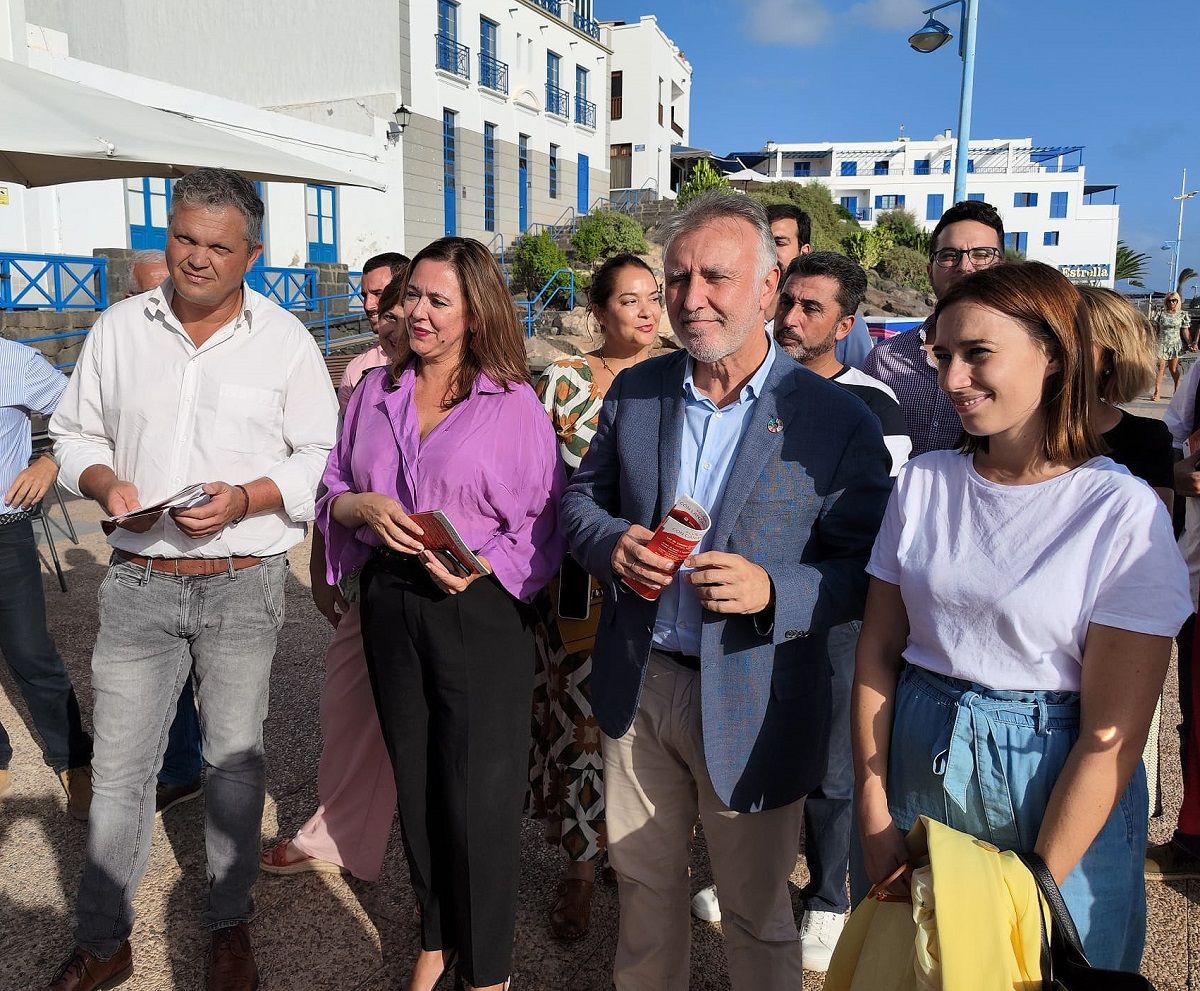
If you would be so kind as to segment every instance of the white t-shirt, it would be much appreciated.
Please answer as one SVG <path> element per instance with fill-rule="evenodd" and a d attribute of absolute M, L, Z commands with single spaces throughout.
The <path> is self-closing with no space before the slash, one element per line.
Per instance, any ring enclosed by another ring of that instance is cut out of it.
<path fill-rule="evenodd" d="M 900 587 L 911 627 L 903 658 L 919 667 L 1000 690 L 1079 690 L 1083 649 L 1089 622 L 1158 636 L 1174 636 L 1191 611 L 1187 570 L 1174 541 L 1170 521 L 1161 500 L 1146 484 L 1106 457 L 1098 457 L 1056 478 L 1031 485 L 998 485 L 979 476 L 970 457 L 953 451 L 936 451 L 914 458 L 900 471 L 867 570 L 872 576 Z"/>

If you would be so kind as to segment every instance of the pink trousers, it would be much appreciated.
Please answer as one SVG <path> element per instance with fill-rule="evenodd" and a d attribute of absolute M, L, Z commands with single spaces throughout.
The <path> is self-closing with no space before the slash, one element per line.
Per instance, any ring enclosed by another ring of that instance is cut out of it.
<path fill-rule="evenodd" d="M 365 882 L 378 880 L 397 803 L 393 771 L 382 735 L 363 651 L 359 606 L 353 603 L 338 625 L 326 654 L 326 672 L 319 706 L 323 745 L 318 770 L 318 808 L 293 839 L 294 846 L 306 855 L 340 865 Z"/>

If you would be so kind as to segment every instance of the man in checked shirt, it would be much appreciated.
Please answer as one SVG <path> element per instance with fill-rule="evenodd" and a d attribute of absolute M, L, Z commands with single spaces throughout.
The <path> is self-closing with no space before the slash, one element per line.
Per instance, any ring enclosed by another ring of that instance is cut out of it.
<path fill-rule="evenodd" d="M 867 356 L 862 367 L 864 372 L 886 384 L 895 392 L 912 441 L 912 458 L 933 450 L 951 449 L 958 445 L 962 429 L 961 421 L 950 402 L 938 387 L 936 367 L 924 349 L 932 323 L 929 317 L 921 327 L 901 333 L 877 345 Z M 995 208 L 982 201 L 967 200 L 957 203 L 945 212 L 934 229 L 928 274 L 935 295 L 941 297 L 960 279 L 973 272 L 1002 263 L 1004 250 L 1003 222 Z"/>

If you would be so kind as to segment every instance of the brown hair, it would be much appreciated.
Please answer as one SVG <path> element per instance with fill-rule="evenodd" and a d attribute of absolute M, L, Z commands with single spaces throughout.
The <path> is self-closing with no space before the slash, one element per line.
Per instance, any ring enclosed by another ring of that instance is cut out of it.
<path fill-rule="evenodd" d="M 1046 378 L 1041 407 L 1044 414 L 1043 455 L 1048 461 L 1058 463 L 1085 460 L 1104 452 L 1104 447 L 1090 424 L 1089 411 L 1096 400 L 1096 382 L 1088 323 L 1082 316 L 1079 291 L 1061 274 L 1050 266 L 1035 261 L 987 268 L 961 278 L 937 304 L 934 320 L 952 306 L 963 303 L 973 303 L 1023 322 L 1035 343 L 1060 367 Z M 987 449 L 987 438 L 967 434 L 962 441 L 961 450 L 968 454 Z"/>
<path fill-rule="evenodd" d="M 1086 320 L 1094 348 L 1100 351 L 1097 389 L 1099 397 L 1110 404 L 1130 402 L 1148 389 L 1154 380 L 1155 354 L 1151 346 L 1152 333 L 1149 321 L 1120 294 L 1110 289 L 1090 286 L 1080 286 L 1081 304 L 1081 317 Z"/>
<path fill-rule="evenodd" d="M 378 302 L 378 313 L 382 315 L 402 304 L 406 288 L 407 275 L 412 265 L 406 262 L 399 272 L 394 274 L 391 280 L 379 295 Z"/>
<path fill-rule="evenodd" d="M 399 301 L 406 299 L 409 281 L 421 262 L 426 260 L 446 262 L 456 271 L 466 311 L 467 335 L 463 357 L 453 377 L 447 406 L 453 406 L 469 397 L 480 372 L 507 391 L 512 384 L 530 384 L 528 361 L 512 298 L 507 289 L 500 268 L 489 251 L 477 240 L 455 237 L 446 237 L 431 243 L 413 258 L 398 290 Z M 411 358 L 416 361 L 405 335 L 399 343 L 396 356 L 389 367 L 392 382 L 396 382 Z M 380 313 L 384 312 L 385 297 L 391 296 L 395 279 L 380 297 Z"/>

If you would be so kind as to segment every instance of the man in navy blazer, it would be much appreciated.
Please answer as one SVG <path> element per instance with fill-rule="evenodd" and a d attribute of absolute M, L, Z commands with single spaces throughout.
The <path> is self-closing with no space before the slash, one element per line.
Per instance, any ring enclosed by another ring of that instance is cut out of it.
<path fill-rule="evenodd" d="M 561 514 L 573 555 L 607 587 L 590 675 L 593 707 L 603 732 L 608 853 L 620 882 L 621 924 L 613 978 L 618 991 L 687 991 L 689 945 L 688 837 L 699 815 L 720 897 L 731 984 L 735 991 L 793 991 L 802 984 L 801 952 L 788 889 L 799 837 L 804 795 L 819 784 L 825 768 L 830 722 L 830 675 L 825 634 L 830 626 L 861 617 L 866 587 L 865 567 L 889 495 L 889 461 L 877 421 L 858 399 L 795 363 L 764 333 L 764 313 L 774 300 L 778 277 L 770 228 L 763 207 L 744 195 L 707 194 L 671 218 L 665 260 L 667 308 L 673 328 L 686 349 L 622 371 L 607 394 L 597 432 L 563 499 Z M 691 497 L 711 513 L 713 526 L 679 573 L 645 545 L 679 496 Z M 663 590 L 658 601 L 647 601 L 623 586 L 626 576 Z"/>

